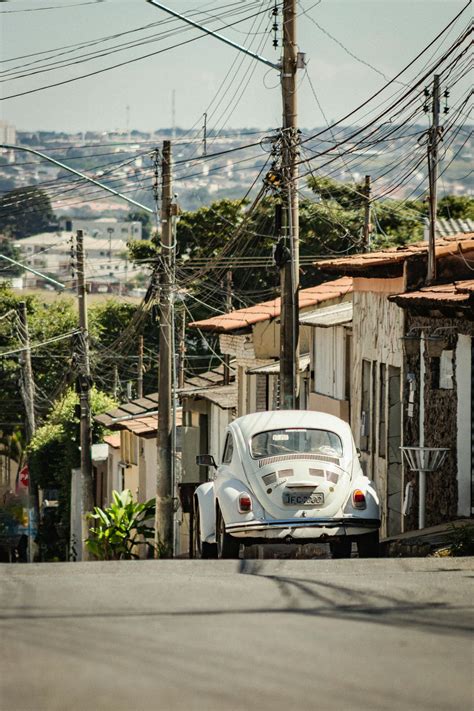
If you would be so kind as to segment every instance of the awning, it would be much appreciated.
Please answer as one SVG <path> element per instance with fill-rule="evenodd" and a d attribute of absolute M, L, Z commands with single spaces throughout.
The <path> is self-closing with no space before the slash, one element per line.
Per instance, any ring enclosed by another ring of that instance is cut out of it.
<path fill-rule="evenodd" d="M 247 374 L 278 374 L 280 371 L 280 362 L 279 360 L 272 363 L 248 369 L 246 371 Z M 310 358 L 309 354 L 305 354 L 300 356 L 299 361 L 299 372 L 303 372 L 309 369 L 310 363 Z"/>
<path fill-rule="evenodd" d="M 308 313 L 301 315 L 299 320 L 300 324 L 322 327 L 326 327 L 342 325 L 352 322 L 353 306 L 352 300 L 350 301 L 314 310 Z"/>

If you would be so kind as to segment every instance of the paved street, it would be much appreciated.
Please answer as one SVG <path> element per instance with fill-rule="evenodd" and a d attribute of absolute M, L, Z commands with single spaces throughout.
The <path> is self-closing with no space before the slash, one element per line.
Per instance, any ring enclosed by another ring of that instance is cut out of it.
<path fill-rule="evenodd" d="M 0 711 L 151 711 L 215 711 L 317 709 L 340 711 L 374 710 L 443 711 L 472 708 L 473 559 L 181 561 L 22 565 L 0 565 L 0 636 L 2 643 L 0 675 Z"/>

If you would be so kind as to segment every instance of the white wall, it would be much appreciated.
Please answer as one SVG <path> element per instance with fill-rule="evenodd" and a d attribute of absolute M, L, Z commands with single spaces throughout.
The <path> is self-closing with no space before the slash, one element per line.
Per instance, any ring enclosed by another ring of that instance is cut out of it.
<path fill-rule="evenodd" d="M 315 392 L 341 400 L 345 400 L 345 359 L 346 355 L 345 340 L 345 330 L 343 326 L 325 328 L 319 327 L 314 328 L 314 361 L 313 366 L 315 383 L 314 388 Z"/>

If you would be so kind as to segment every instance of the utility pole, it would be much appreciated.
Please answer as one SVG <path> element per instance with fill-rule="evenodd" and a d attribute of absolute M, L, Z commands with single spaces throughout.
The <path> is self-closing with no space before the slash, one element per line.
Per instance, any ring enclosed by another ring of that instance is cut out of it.
<path fill-rule="evenodd" d="M 363 238 L 362 251 L 364 252 L 369 251 L 370 247 L 371 221 L 371 175 L 365 175 L 364 193 L 365 197 L 364 208 L 364 217 Z"/>
<path fill-rule="evenodd" d="M 144 340 L 142 335 L 140 335 L 138 341 L 138 366 L 137 389 L 137 397 L 142 399 L 143 395 L 143 369 L 144 347 Z"/>
<path fill-rule="evenodd" d="M 34 405 L 35 401 L 34 380 L 32 366 L 28 323 L 27 316 L 26 302 L 23 301 L 19 303 L 19 309 L 18 313 L 19 319 L 20 340 L 24 349 L 22 353 L 21 361 L 23 373 L 23 379 L 21 391 L 25 406 L 27 426 L 26 430 L 27 442 L 31 442 L 36 430 L 36 426 Z M 38 489 L 36 485 L 32 490 L 31 478 L 28 473 L 28 562 L 33 562 L 34 557 L 32 543 L 32 516 L 34 511 L 39 512 Z"/>
<path fill-rule="evenodd" d="M 289 263 L 283 265 L 280 271 L 281 279 L 280 360 L 280 379 L 281 405 L 282 409 L 297 409 L 299 393 L 298 381 L 299 365 L 299 313 L 298 302 L 299 280 L 299 205 L 297 187 L 298 172 L 297 167 L 298 138 L 297 119 L 297 89 L 296 76 L 298 61 L 296 30 L 296 0 L 283 0 L 283 60 L 281 70 L 281 80 L 283 111 L 282 154 L 282 165 L 284 200 L 283 221 L 288 239 L 290 255 Z"/>
<path fill-rule="evenodd" d="M 179 334 L 178 355 L 178 386 L 180 389 L 184 388 L 185 382 L 185 364 L 186 344 L 185 340 L 186 318 L 186 313 L 183 305 L 181 316 L 180 330 Z"/>
<path fill-rule="evenodd" d="M 87 310 L 87 295 L 85 275 L 83 231 L 77 230 L 76 239 L 77 285 L 78 307 L 79 314 L 80 342 L 78 385 L 80 404 L 80 449 L 82 480 L 82 526 L 83 540 L 87 540 L 89 524 L 86 517 L 88 513 L 92 511 L 94 503 L 92 461 L 91 445 L 92 447 L 90 396 L 91 378 L 90 371 L 88 321 Z"/>
<path fill-rule="evenodd" d="M 19 304 L 19 309 L 18 313 L 19 319 L 20 335 L 23 349 L 22 358 L 23 382 L 22 393 L 25 405 L 27 425 L 27 441 L 30 442 L 36 430 L 34 405 L 35 396 L 34 393 L 34 383 L 32 367 L 28 324 L 27 317 L 26 302 L 22 301 Z"/>
<path fill-rule="evenodd" d="M 207 154 L 207 114 L 206 111 L 203 115 L 203 121 L 204 119 L 203 128 L 203 155 L 206 156 Z"/>
<path fill-rule="evenodd" d="M 428 250 L 427 283 L 433 283 L 436 279 L 436 254 L 435 254 L 437 206 L 438 155 L 438 144 L 440 133 L 439 119 L 440 111 L 440 75 L 434 75 L 432 95 L 432 124 L 429 131 L 428 144 L 428 163 L 429 185 L 429 239 Z"/>
<path fill-rule="evenodd" d="M 173 549 L 173 525 L 174 513 L 173 509 L 172 452 L 172 359 L 174 355 L 171 350 L 173 338 L 171 279 L 173 262 L 172 258 L 173 244 L 173 221 L 171 155 L 171 141 L 164 141 L 162 153 L 161 240 L 161 262 L 159 318 L 160 327 L 159 342 L 158 420 L 157 459 L 158 468 L 157 475 L 156 517 L 155 526 L 157 543 L 164 547 L 167 555 L 171 557 Z"/>
<path fill-rule="evenodd" d="M 232 271 L 226 271 L 226 312 L 232 311 Z M 224 362 L 224 366 L 223 375 L 224 385 L 230 385 L 230 354 L 224 354 L 223 358 Z"/>

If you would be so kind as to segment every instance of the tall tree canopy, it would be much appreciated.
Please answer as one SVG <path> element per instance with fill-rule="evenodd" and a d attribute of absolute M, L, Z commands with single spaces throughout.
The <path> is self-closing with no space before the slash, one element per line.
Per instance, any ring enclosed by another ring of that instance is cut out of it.
<path fill-rule="evenodd" d="M 23 188 L 16 188 L 4 194 L 0 199 L 0 231 L 16 239 L 47 231 L 55 218 L 48 195 L 38 187 L 25 187 Z"/>

